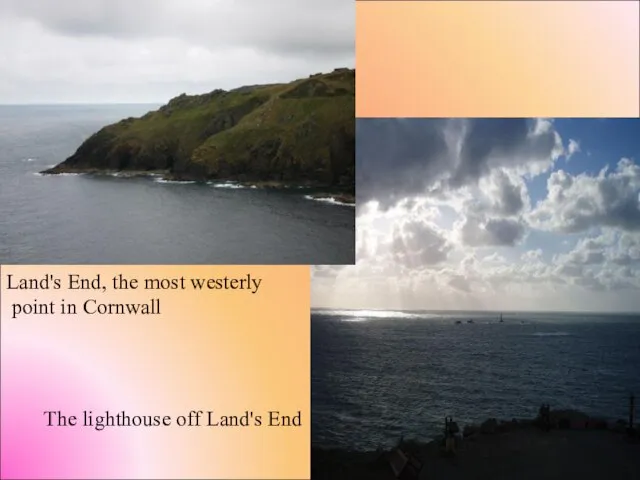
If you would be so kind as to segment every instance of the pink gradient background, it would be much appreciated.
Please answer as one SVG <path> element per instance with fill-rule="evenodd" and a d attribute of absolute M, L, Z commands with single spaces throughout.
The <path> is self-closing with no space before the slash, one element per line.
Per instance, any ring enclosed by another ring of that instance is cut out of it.
<path fill-rule="evenodd" d="M 105 430 L 98 435 L 88 429 L 56 429 L 43 427 L 45 420 L 42 414 L 43 401 L 53 409 L 59 409 L 80 411 L 86 406 L 103 404 L 110 397 L 101 384 L 91 377 L 90 372 L 84 371 L 63 353 L 47 349 L 46 345 L 32 345 L 6 342 L 3 346 L 3 360 L 19 365 L 20 369 L 2 368 L 2 478 L 48 478 L 60 472 L 71 478 L 85 477 L 92 478 L 104 477 L 123 478 L 130 474 L 135 466 L 135 456 L 125 430 Z"/>
<path fill-rule="evenodd" d="M 219 478 L 232 479 L 257 478 L 300 479 L 309 477 L 310 463 L 310 267 L 3 267 L 0 316 L 1 456 L 0 475 L 2 479 Z M 71 272 L 89 275 L 100 272 L 107 278 L 119 272 L 142 277 L 201 277 L 250 274 L 264 278 L 257 295 L 237 292 L 113 292 L 109 295 L 60 291 L 18 293 L 6 290 L 6 275 L 36 276 L 46 273 L 66 274 Z M 193 410 L 210 410 L 228 414 L 240 414 L 249 409 L 264 415 L 267 410 L 279 410 L 285 413 L 303 412 L 302 428 L 251 427 L 247 428 L 168 427 L 144 428 L 108 428 L 99 432 L 89 427 L 47 428 L 44 410 L 57 410 L 80 416 L 83 410 L 92 410 L 95 415 L 124 410 L 130 415 L 169 415 L 174 419 Z M 93 297 L 112 302 L 143 301 L 156 296 L 161 297 L 162 315 L 155 317 L 32 316 L 11 320 L 12 302 L 64 300 L 77 303 Z"/>

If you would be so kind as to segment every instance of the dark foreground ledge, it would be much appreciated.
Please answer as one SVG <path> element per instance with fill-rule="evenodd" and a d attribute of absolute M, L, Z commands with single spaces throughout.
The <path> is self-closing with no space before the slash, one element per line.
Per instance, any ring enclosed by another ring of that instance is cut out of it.
<path fill-rule="evenodd" d="M 429 442 L 401 441 L 399 448 L 420 460 L 424 465 L 419 478 L 433 480 L 459 480 L 566 479 L 597 480 L 607 478 L 637 480 L 640 476 L 640 441 L 637 428 L 629 433 L 625 421 L 611 422 L 590 418 L 577 411 L 552 411 L 550 431 L 541 428 L 536 420 L 515 420 L 502 422 L 491 419 L 478 426 L 467 426 L 464 431 L 465 437 L 457 442 L 456 454 L 445 453 L 442 439 Z M 358 452 L 341 449 L 327 449 L 313 447 L 312 452 L 312 479 L 359 480 L 391 480 L 395 477 L 389 465 L 390 451 Z"/>

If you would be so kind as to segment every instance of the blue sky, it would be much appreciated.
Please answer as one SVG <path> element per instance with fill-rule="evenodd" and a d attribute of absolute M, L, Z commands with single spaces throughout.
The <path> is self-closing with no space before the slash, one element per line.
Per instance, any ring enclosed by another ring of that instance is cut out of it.
<path fill-rule="evenodd" d="M 356 159 L 358 180 L 357 237 L 358 262 L 355 266 L 314 268 L 313 306 L 343 308 L 458 309 L 640 311 L 640 119 L 358 119 Z"/>
<path fill-rule="evenodd" d="M 635 160 L 640 159 L 640 132 L 638 119 L 564 119 L 554 119 L 555 129 L 563 139 L 571 139 L 577 142 L 581 149 L 569 157 L 562 156 L 547 173 L 539 175 L 526 181 L 533 204 L 547 197 L 547 181 L 554 171 L 563 170 L 572 175 L 587 174 L 596 175 L 607 165 L 612 169 L 623 156 Z M 523 244 L 518 246 L 518 251 L 525 251 L 529 249 L 542 248 L 545 258 L 550 260 L 554 254 L 570 251 L 581 237 L 580 235 L 566 235 L 561 238 L 553 233 L 537 230 L 532 230 Z"/>
<path fill-rule="evenodd" d="M 580 151 L 575 153 L 567 161 L 566 157 L 561 157 L 552 170 L 562 169 L 573 175 L 584 173 L 596 174 L 607 164 L 613 166 L 623 157 L 631 158 L 636 160 L 640 159 L 640 133 L 637 119 L 554 119 L 554 126 L 563 139 L 574 139 L 580 146 Z M 528 183 L 532 200 L 536 201 L 546 196 L 546 182 L 551 172 L 545 175 L 540 175 Z"/>

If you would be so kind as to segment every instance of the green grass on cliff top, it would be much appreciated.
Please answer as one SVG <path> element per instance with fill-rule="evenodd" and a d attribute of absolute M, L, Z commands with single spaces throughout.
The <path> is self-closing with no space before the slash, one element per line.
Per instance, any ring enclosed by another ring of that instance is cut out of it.
<path fill-rule="evenodd" d="M 218 90 L 207 94 L 195 96 L 182 95 L 173 99 L 165 106 L 138 119 L 126 119 L 107 128 L 119 144 L 138 145 L 147 152 L 170 150 L 184 161 L 204 168 L 209 174 L 217 175 L 221 162 L 241 170 L 254 161 L 257 154 L 267 151 L 268 163 L 257 169 L 272 168 L 283 162 L 304 165 L 308 168 L 326 168 L 330 158 L 329 146 L 337 131 L 342 131 L 355 136 L 355 70 L 338 69 L 328 74 L 318 74 L 286 84 L 245 87 L 229 91 Z"/>

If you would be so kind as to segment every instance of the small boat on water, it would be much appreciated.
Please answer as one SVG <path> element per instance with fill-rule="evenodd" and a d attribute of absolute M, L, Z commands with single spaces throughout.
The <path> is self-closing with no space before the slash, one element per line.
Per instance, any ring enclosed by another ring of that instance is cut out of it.
<path fill-rule="evenodd" d="M 474 323 L 473 319 L 469 319 L 467 322 L 468 324 L 472 324 Z"/>
<path fill-rule="evenodd" d="M 454 323 L 458 325 L 463 323 L 462 322 L 461 320 L 460 320 L 458 320 Z"/>
<path fill-rule="evenodd" d="M 504 323 L 503 317 L 501 312 L 500 316 L 499 323 Z"/>

